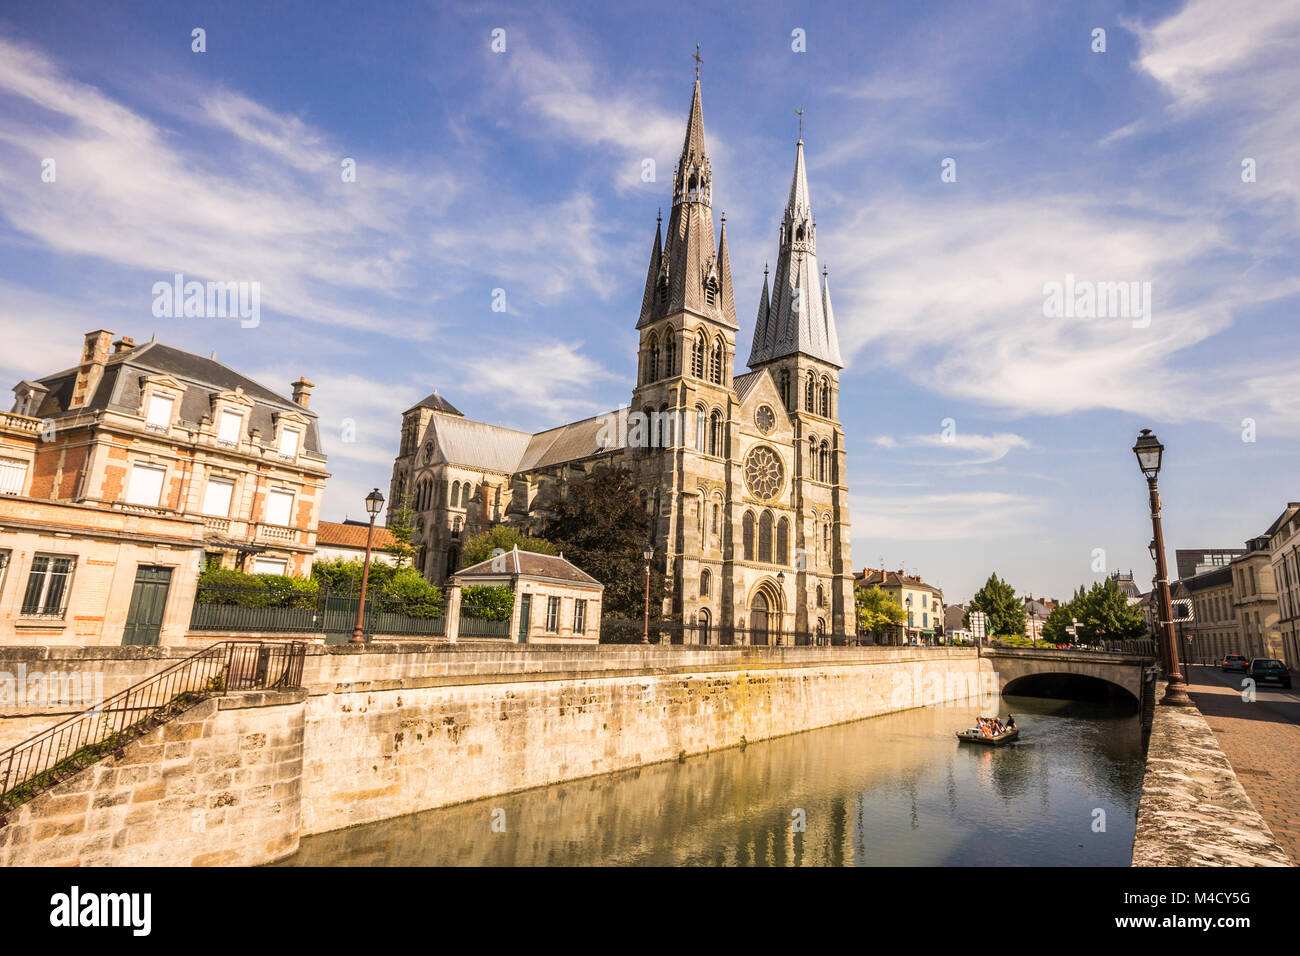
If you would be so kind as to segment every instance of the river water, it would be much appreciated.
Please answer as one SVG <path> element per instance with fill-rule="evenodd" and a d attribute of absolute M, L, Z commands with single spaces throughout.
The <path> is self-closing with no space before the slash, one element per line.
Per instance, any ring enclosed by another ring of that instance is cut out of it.
<path fill-rule="evenodd" d="M 1013 712 L 1021 729 L 1020 742 L 998 748 L 958 743 L 953 732 L 973 724 L 978 709 L 965 703 L 921 708 L 634 770 L 515 793 L 306 838 L 285 865 L 763 865 L 787 866 L 858 865 L 1129 865 L 1144 763 L 1142 734 L 1137 713 L 1119 713 L 1109 704 L 1004 696 L 1000 713 Z"/>

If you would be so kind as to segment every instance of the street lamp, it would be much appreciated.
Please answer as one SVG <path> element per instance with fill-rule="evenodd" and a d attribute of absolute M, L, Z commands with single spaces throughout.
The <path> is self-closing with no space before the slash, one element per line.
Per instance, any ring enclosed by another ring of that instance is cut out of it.
<path fill-rule="evenodd" d="M 778 584 L 781 592 L 782 606 L 784 605 L 784 586 L 785 576 L 783 571 L 779 571 L 777 577 Z M 782 643 L 782 631 L 780 619 L 779 617 L 776 629 L 775 640 L 775 645 L 780 646 Z"/>
<path fill-rule="evenodd" d="M 913 628 L 913 611 L 912 613 L 913 598 L 911 594 L 906 595 L 907 615 L 907 640 L 910 644 L 911 636 L 911 631 Z"/>
<path fill-rule="evenodd" d="M 1165 650 L 1167 688 L 1161 704 L 1188 706 L 1192 704 L 1180 666 L 1172 616 L 1172 604 L 1167 574 L 1161 517 L 1161 504 L 1157 484 L 1164 447 L 1150 429 L 1142 429 L 1133 449 L 1142 472 L 1147 479 L 1153 532 L 1152 544 L 1155 553 L 1161 634 Z"/>
<path fill-rule="evenodd" d="M 643 637 L 641 643 L 648 644 L 649 600 L 650 592 L 650 581 L 651 561 L 655 552 L 651 549 L 643 550 L 643 557 L 645 561 L 645 600 L 644 623 Z"/>
<path fill-rule="evenodd" d="M 1038 613 L 1035 606 L 1031 606 L 1029 611 L 1031 622 L 1030 627 L 1032 635 L 1033 635 L 1034 647 L 1037 648 L 1038 638 L 1037 621 Z"/>
<path fill-rule="evenodd" d="M 349 643 L 356 644 L 364 644 L 363 629 L 363 621 L 374 528 L 376 517 L 382 508 L 385 499 L 376 487 L 365 499 L 365 504 L 369 517 L 369 524 L 359 602 L 355 627 Z"/>

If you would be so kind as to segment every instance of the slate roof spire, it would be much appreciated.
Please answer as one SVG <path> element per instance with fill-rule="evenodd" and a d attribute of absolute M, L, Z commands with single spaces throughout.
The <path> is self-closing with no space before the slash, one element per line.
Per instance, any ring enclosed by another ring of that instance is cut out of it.
<path fill-rule="evenodd" d="M 831 310 L 828 285 L 822 281 L 816 254 L 816 222 L 812 213 L 806 170 L 803 141 L 801 136 L 796 145 L 795 165 L 787 205 L 782 220 L 778 259 L 769 300 L 766 281 L 748 365 L 752 368 L 796 354 L 803 354 L 838 368 L 843 367 Z"/>
<path fill-rule="evenodd" d="M 666 229 L 652 250 L 638 328 L 665 317 L 684 311 L 689 311 L 732 329 L 737 329 L 729 259 L 724 226 L 720 241 L 716 241 L 711 206 L 712 172 L 706 150 L 700 82 L 696 76 L 681 154 L 674 173 L 672 207 Z"/>

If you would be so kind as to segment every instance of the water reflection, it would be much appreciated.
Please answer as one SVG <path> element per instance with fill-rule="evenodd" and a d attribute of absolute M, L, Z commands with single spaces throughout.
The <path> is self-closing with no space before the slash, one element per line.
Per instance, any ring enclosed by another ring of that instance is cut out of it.
<path fill-rule="evenodd" d="M 1118 715 L 1107 705 L 1012 697 L 1003 698 L 1002 713 L 1013 712 L 1022 730 L 1019 743 L 995 749 L 957 743 L 953 731 L 972 724 L 977 711 L 966 704 L 924 708 L 613 775 L 536 789 L 308 838 L 287 865 L 729 865 L 796 866 L 885 865 L 1125 865 L 1129 862 L 1143 766 L 1143 747 L 1137 714 Z M 493 810 L 504 810 L 505 832 L 492 832 Z M 1105 810 L 1106 832 L 1093 831 L 1094 809 Z M 806 819 L 806 833 L 792 826 L 800 809 Z"/>

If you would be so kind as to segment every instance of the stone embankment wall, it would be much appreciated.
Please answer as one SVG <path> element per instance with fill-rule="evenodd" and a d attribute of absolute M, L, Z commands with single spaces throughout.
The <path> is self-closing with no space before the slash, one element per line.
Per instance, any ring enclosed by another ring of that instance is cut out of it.
<path fill-rule="evenodd" d="M 204 701 L 124 748 L 121 757 L 110 756 L 11 812 L 0 832 L 0 866 L 61 865 L 100 866 L 178 865 L 248 865 L 266 863 L 295 852 L 301 831 L 304 690 L 237 693 Z"/>
<path fill-rule="evenodd" d="M 222 864 L 267 862 L 293 853 L 301 836 L 488 796 L 642 765 L 952 699 L 994 688 L 989 665 L 969 650 L 945 648 L 498 646 L 391 645 L 310 647 L 301 692 L 234 695 L 205 703 L 13 812 L 0 833 L 0 863 Z M 80 658 L 83 670 L 115 663 L 111 693 L 132 682 L 122 651 L 160 651 L 123 648 L 103 659 Z M 163 653 L 142 654 L 135 661 L 138 681 L 171 663 Z"/>
<path fill-rule="evenodd" d="M 1150 738 L 1132 858 L 1133 866 L 1290 866 L 1290 861 L 1251 802 L 1203 716 L 1195 707 L 1157 706 Z"/>

